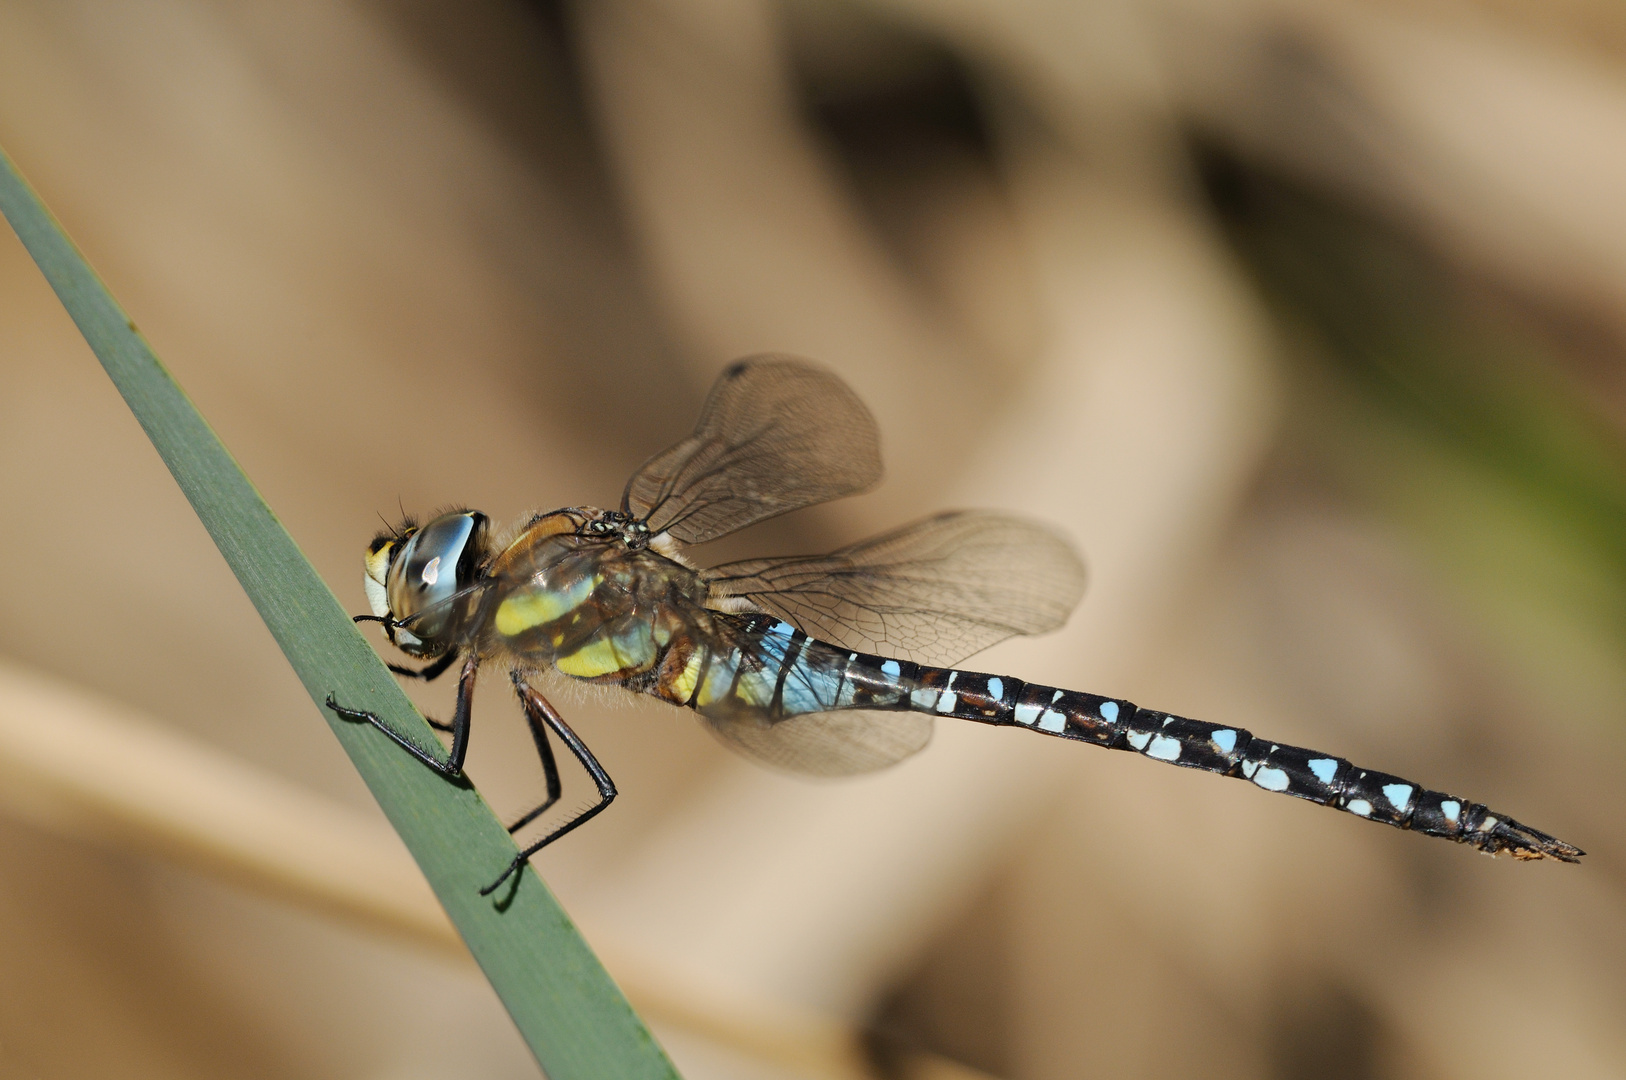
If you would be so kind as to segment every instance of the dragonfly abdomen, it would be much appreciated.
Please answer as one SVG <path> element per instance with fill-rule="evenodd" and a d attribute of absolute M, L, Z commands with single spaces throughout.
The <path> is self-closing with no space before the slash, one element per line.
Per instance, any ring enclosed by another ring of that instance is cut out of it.
<path fill-rule="evenodd" d="M 1013 677 L 919 665 L 908 661 L 846 650 L 811 638 L 789 624 L 763 615 L 731 616 L 750 638 L 757 663 L 749 669 L 734 656 L 721 660 L 707 682 L 728 707 L 747 710 L 769 725 L 801 715 L 852 709 L 908 711 L 999 726 L 1024 727 L 1047 735 L 1138 753 L 1153 760 L 1243 779 L 1266 791 L 1289 795 L 1371 820 L 1464 843 L 1489 853 L 1505 851 L 1523 859 L 1550 857 L 1575 862 L 1580 850 L 1481 805 L 1386 773 L 1361 768 L 1337 756 L 1263 739 L 1240 727 L 1215 724 L 1139 707 L 1130 701 L 1026 682 Z M 713 702 L 692 696 L 672 699 L 704 710 Z"/>
<path fill-rule="evenodd" d="M 1013 677 L 925 666 L 854 652 L 844 657 L 836 708 L 904 709 L 998 726 L 1024 727 L 1053 736 L 1137 753 L 1157 761 L 1243 779 L 1264 790 L 1289 795 L 1375 821 L 1464 843 L 1489 853 L 1506 851 L 1517 857 L 1574 860 L 1582 853 L 1576 848 L 1478 804 L 1387 773 L 1359 768 L 1344 758 L 1257 737 L 1246 729 L 1201 721 L 1144 708 L 1126 700 L 1024 682 Z M 832 647 L 810 640 L 789 663 L 805 663 Z"/>
<path fill-rule="evenodd" d="M 1245 779 L 1263 790 L 1290 795 L 1374 821 L 1466 843 L 1489 854 L 1504 851 L 1525 859 L 1548 857 L 1574 862 L 1582 853 L 1576 848 L 1480 805 L 1380 771 L 1363 769 L 1342 758 L 1257 737 L 1243 728 L 1205 722 L 1136 706 L 1132 702 L 987 675 L 943 669 L 919 668 L 914 675 L 919 687 L 909 695 L 914 708 L 995 725 L 1027 727 L 1045 734 L 1138 753 L 1153 760 Z"/>

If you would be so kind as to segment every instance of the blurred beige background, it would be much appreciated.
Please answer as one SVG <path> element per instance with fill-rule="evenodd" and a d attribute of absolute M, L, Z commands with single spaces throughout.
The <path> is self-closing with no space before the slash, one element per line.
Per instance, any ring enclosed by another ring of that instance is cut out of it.
<path fill-rule="evenodd" d="M 607 0 L 591 3 L 0 2 L 0 137 L 345 603 L 361 611 L 360 556 L 380 519 L 458 502 L 507 520 L 554 505 L 614 503 L 630 470 L 690 427 L 713 375 L 733 357 L 769 349 L 813 356 L 852 382 L 881 422 L 889 477 L 875 494 L 789 517 L 696 553 L 703 560 L 833 547 L 945 505 L 1010 507 L 1063 525 L 1088 553 L 1091 592 L 1063 633 L 999 646 L 971 666 L 1106 693 L 1323 749 L 1491 804 L 1588 849 L 1582 867 L 1513 864 L 1129 756 L 964 724 L 899 769 L 847 783 L 805 783 L 734 760 L 679 710 L 583 692 L 560 702 L 624 792 L 611 811 L 536 861 L 689 1076 L 1462 1078 L 1626 1076 L 1626 746 L 1626 16 L 1605 2 L 1305 0 Z M 0 743 L 0 1076 L 452 1078 L 538 1075 L 493 995 L 441 927 L 404 854 L 177 490 L 19 244 L 0 235 Z M 517 708 L 485 693 L 469 768 L 500 814 L 529 807 L 541 782 Z M 567 804 L 591 789 L 567 772 Z"/>

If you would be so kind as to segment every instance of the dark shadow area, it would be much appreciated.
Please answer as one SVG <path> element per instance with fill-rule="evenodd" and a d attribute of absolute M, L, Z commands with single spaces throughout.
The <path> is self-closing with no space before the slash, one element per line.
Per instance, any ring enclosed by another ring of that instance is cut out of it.
<path fill-rule="evenodd" d="M 698 407 L 703 388 L 691 386 L 680 366 L 668 362 L 671 348 L 647 290 L 622 215 L 618 184 L 597 135 L 577 52 L 570 5 L 560 0 L 485 0 L 455 5 L 418 0 L 407 4 L 375 4 L 373 11 L 493 134 L 542 189 L 543 197 L 528 220 L 489 220 L 480 229 L 513 268 L 517 279 L 533 287 L 549 339 L 536 341 L 534 369 L 515 373 L 515 391 L 535 398 L 551 422 L 569 427 L 583 440 L 599 440 L 612 424 L 618 445 L 631 444 L 633 462 L 661 448 Z M 665 428 L 648 418 L 677 415 Z M 563 364 L 568 376 L 548 367 Z"/>
<path fill-rule="evenodd" d="M 1248 160 L 1218 141 L 1198 135 L 1192 141 L 1205 196 L 1245 269 L 1279 319 L 1301 379 L 1344 397 L 1348 405 L 1388 430 L 1439 450 L 1503 487 L 1530 514 L 1563 533 L 1588 558 L 1610 568 L 1616 594 L 1595 597 L 1601 615 L 1626 642 L 1626 433 L 1615 416 L 1626 417 L 1626 397 L 1612 392 L 1599 372 L 1626 371 L 1626 343 L 1581 311 L 1561 309 L 1454 262 L 1411 225 L 1350 196 L 1325 190 L 1289 172 Z"/>
<path fill-rule="evenodd" d="M 1008 949 L 996 894 L 989 893 L 946 930 L 923 955 L 917 968 L 884 998 L 865 1031 L 866 1045 L 882 1077 L 903 1077 L 908 1055 L 926 1051 L 996 1076 L 1010 1075 L 1011 1063 L 1006 1010 L 1009 994 L 1005 966 Z"/>
<path fill-rule="evenodd" d="M 1308 978 L 1285 981 L 1277 990 L 1268 1037 L 1272 1080 L 1377 1080 L 1382 1074 L 1380 1044 L 1383 1034 L 1380 1017 L 1360 998 L 1345 987 L 1329 981 Z"/>

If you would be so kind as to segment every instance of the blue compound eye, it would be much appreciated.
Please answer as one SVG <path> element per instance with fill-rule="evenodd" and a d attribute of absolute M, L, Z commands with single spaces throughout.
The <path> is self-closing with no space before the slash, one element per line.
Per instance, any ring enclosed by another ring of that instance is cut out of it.
<path fill-rule="evenodd" d="M 408 650 L 431 649 L 459 612 L 453 597 L 474 577 L 477 550 L 475 536 L 485 523 L 484 515 L 473 512 L 458 512 L 437 518 L 409 536 L 388 570 L 387 595 L 390 614 L 400 624 L 395 631 L 399 644 Z"/>

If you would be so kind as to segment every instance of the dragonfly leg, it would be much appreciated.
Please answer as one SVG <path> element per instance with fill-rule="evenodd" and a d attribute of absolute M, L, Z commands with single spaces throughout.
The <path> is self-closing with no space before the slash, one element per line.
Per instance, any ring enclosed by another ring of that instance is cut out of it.
<path fill-rule="evenodd" d="M 602 812 L 616 797 L 617 791 L 611 778 L 581 740 L 545 698 L 525 681 L 518 671 L 512 673 L 513 683 L 533 729 L 539 724 L 545 725 L 570 749 L 595 781 L 600 797 L 599 802 L 577 815 L 536 842 L 521 850 L 495 881 L 479 891 L 482 896 L 488 896 L 524 866 L 529 858 L 546 846 Z"/>
<path fill-rule="evenodd" d="M 454 649 L 421 669 L 416 669 L 393 663 L 387 663 L 388 668 L 396 674 L 404 677 L 421 679 L 425 681 L 433 681 L 445 672 L 458 657 L 459 653 Z"/>
<path fill-rule="evenodd" d="M 550 809 L 561 797 L 562 787 L 555 757 L 547 732 L 547 724 L 541 719 L 540 710 L 533 710 L 522 692 L 521 697 L 529 727 L 539 754 L 545 777 L 547 797 L 543 803 L 526 813 L 507 828 L 510 833 L 514 833 Z"/>
<path fill-rule="evenodd" d="M 467 749 L 477 662 L 472 654 L 466 661 L 460 678 L 457 704 L 451 729 L 453 736 L 452 747 L 445 761 L 383 722 L 377 715 L 369 711 L 352 709 L 339 704 L 330 692 L 325 704 L 341 718 L 351 722 L 368 724 L 379 730 L 433 771 L 450 779 L 463 779 L 462 769 Z"/>

